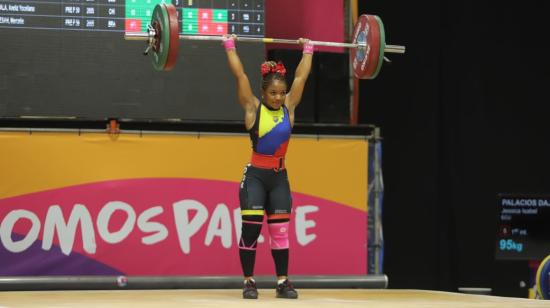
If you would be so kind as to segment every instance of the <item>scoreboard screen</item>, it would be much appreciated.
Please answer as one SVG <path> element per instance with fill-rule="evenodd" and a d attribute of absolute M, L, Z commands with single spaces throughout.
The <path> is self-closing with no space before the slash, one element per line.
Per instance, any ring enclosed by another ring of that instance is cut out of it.
<path fill-rule="evenodd" d="M 169 72 L 158 72 L 153 69 L 150 58 L 143 56 L 145 41 L 125 41 L 124 32 L 146 31 L 155 5 L 167 1 L 176 7 L 180 26 L 180 33 L 186 35 L 220 35 L 234 33 L 240 36 L 264 37 L 264 0 L 31 0 L 0 0 L 0 68 L 0 118 L 27 117 L 50 117 L 98 119 L 111 118 L 141 119 L 222 120 L 242 120 L 242 112 L 236 100 L 235 81 L 228 68 L 225 53 L 219 42 L 182 41 L 175 68 Z M 265 58 L 264 44 L 237 44 L 238 51 L 257 96 L 260 89 L 259 66 Z"/>
<path fill-rule="evenodd" d="M 513 195 L 503 194 L 498 196 L 498 224 L 496 246 L 496 258 L 502 260 L 541 260 L 550 254 L 550 195 Z"/>
<path fill-rule="evenodd" d="M 155 5 L 167 1 L 163 0 L 44 0 L 36 1 L 0 0 L 0 28 L 16 28 L 39 29 L 92 31 L 133 32 L 145 31 L 150 20 Z M 264 0 L 172 0 L 168 1 L 175 6 L 179 16 L 181 33 L 189 35 L 220 35 L 231 33 L 243 36 L 264 37 Z"/>

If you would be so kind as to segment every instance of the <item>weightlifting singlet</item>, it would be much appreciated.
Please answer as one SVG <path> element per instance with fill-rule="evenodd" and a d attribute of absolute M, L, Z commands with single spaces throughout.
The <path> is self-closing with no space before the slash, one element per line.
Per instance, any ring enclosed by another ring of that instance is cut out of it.
<path fill-rule="evenodd" d="M 272 110 L 263 104 L 260 104 L 257 113 L 255 123 L 249 132 L 252 143 L 253 152 L 253 159 L 252 163 L 254 166 L 254 156 L 258 156 L 273 161 L 278 161 L 282 164 L 285 156 L 292 129 L 288 112 L 288 109 L 284 105 L 277 110 Z M 284 166 L 272 166 L 281 168 Z"/>

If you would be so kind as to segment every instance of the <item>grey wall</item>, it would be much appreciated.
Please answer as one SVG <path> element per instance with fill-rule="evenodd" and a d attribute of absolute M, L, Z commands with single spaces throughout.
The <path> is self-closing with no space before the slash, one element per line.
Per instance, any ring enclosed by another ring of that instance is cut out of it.
<path fill-rule="evenodd" d="M 146 119 L 221 120 L 242 120 L 242 112 L 237 102 L 234 78 L 230 75 L 224 50 L 218 42 L 180 42 L 180 53 L 175 69 L 169 72 L 158 72 L 153 69 L 150 58 L 142 55 L 146 43 L 139 41 L 125 41 L 122 33 L 112 33 L 25 29 L 1 29 L 0 34 L 2 45 L 0 49 L 0 117 L 40 116 L 73 117 L 90 119 L 119 118 Z M 259 94 L 260 84 L 259 66 L 263 60 L 265 53 L 263 44 L 238 43 L 238 50 L 254 90 Z"/>

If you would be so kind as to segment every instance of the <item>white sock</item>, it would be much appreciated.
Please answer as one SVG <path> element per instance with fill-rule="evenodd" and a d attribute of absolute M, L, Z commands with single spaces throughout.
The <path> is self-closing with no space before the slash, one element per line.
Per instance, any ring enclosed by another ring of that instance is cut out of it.
<path fill-rule="evenodd" d="M 251 281 L 251 282 L 255 283 L 255 280 L 252 278 L 248 279 L 245 279 L 244 282 L 245 285 L 247 283 L 247 281 Z"/>
<path fill-rule="evenodd" d="M 282 284 L 286 279 L 287 281 L 286 277 L 285 279 L 279 279 L 277 282 L 278 285 Z"/>

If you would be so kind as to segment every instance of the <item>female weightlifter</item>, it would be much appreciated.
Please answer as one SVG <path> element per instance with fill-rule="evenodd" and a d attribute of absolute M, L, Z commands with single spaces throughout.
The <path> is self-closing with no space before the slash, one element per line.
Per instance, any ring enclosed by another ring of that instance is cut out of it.
<path fill-rule="evenodd" d="M 302 59 L 297 67 L 290 91 L 287 91 L 286 70 L 283 64 L 270 61 L 265 62 L 261 65 L 262 81 L 261 101 L 253 94 L 249 81 L 235 47 L 236 35 L 224 37 L 223 45 L 226 51 L 229 67 L 236 79 L 238 98 L 244 112 L 245 125 L 252 143 L 252 157 L 250 163 L 246 166 L 240 187 L 239 195 L 242 220 L 242 234 L 239 244 L 239 252 L 244 278 L 243 298 L 255 299 L 259 296 L 253 276 L 257 242 L 261 229 L 264 215 L 267 215 L 271 249 L 278 280 L 276 291 L 276 297 L 297 299 L 298 294 L 288 279 L 289 239 L 288 233 L 292 199 L 285 164 L 285 155 L 294 122 L 295 109 L 300 102 L 306 81 L 311 70 L 313 46 L 308 39 L 300 39 L 299 42 L 303 47 Z"/>

